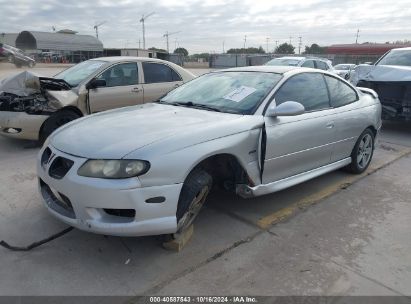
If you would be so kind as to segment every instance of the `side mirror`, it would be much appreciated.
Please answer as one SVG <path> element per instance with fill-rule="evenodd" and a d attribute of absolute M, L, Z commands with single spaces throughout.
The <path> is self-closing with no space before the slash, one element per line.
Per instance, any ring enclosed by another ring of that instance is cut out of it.
<path fill-rule="evenodd" d="M 105 87 L 106 85 L 106 81 L 103 79 L 93 79 L 86 85 L 86 89 L 90 90 L 91 89 L 95 89 L 99 87 Z"/>
<path fill-rule="evenodd" d="M 267 116 L 271 117 L 284 116 L 294 116 L 302 114 L 306 111 L 305 110 L 304 106 L 300 103 L 293 101 L 287 101 L 277 106 L 274 105 L 268 108 L 266 115 Z"/>

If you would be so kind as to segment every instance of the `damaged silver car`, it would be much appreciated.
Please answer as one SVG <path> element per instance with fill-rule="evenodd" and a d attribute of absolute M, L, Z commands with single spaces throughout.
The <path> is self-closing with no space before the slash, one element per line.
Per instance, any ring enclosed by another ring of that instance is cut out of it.
<path fill-rule="evenodd" d="M 52 78 L 42 77 L 30 72 L 26 71 L 6 79 L 0 82 L 0 135 L 16 138 L 44 141 L 54 130 L 71 121 L 86 115 L 111 109 L 155 101 L 173 89 L 195 77 L 192 73 L 170 62 L 149 58 L 127 57 L 105 57 L 91 60 L 80 63 L 58 74 Z"/>
<path fill-rule="evenodd" d="M 411 48 L 400 48 L 393 49 L 385 54 L 373 65 L 361 65 L 357 66 L 352 76 L 351 81 L 355 86 L 370 88 L 377 92 L 382 105 L 382 118 L 386 120 L 390 120 L 411 121 Z"/>
<path fill-rule="evenodd" d="M 40 191 L 49 212 L 65 223 L 86 231 L 111 235 L 133 236 L 176 233 L 188 229 L 200 210 L 213 186 L 220 186 L 245 198 L 262 195 L 278 191 L 345 166 L 352 173 L 363 173 L 372 160 L 375 139 L 381 126 L 381 106 L 375 92 L 369 89 L 357 89 L 338 76 L 317 69 L 275 66 L 257 66 L 231 69 L 210 73 L 197 78 L 172 91 L 157 102 L 99 113 L 67 124 L 51 135 L 39 153 L 37 164 Z"/>

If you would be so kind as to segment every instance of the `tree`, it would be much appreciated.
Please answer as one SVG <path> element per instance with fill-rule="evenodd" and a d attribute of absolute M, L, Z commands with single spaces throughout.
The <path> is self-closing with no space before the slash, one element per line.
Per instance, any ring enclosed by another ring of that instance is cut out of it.
<path fill-rule="evenodd" d="M 317 43 L 316 45 L 315 43 L 310 46 L 311 47 L 305 46 L 305 52 L 304 50 L 303 54 L 324 54 L 326 50 L 326 48 L 324 47 L 320 47 Z"/>
<path fill-rule="evenodd" d="M 286 43 L 284 43 L 280 45 L 275 49 L 275 53 L 280 54 L 294 54 L 295 47 L 293 45 Z"/>
<path fill-rule="evenodd" d="M 198 60 L 200 58 L 204 59 L 204 61 L 209 61 L 210 54 L 208 53 L 201 53 L 199 54 L 193 54 L 189 56 L 191 60 Z"/>
<path fill-rule="evenodd" d="M 164 49 L 156 48 L 157 47 L 152 47 L 147 49 L 150 50 L 154 51 L 167 53 L 168 52 Z"/>
<path fill-rule="evenodd" d="M 259 48 L 251 47 L 245 49 L 243 48 L 233 48 L 228 50 L 227 53 L 230 54 L 264 54 L 265 52 L 261 45 Z"/>
<path fill-rule="evenodd" d="M 183 54 L 184 56 L 188 56 L 189 53 L 188 53 L 187 49 L 186 49 L 182 47 L 179 47 L 174 50 L 174 54 Z"/>

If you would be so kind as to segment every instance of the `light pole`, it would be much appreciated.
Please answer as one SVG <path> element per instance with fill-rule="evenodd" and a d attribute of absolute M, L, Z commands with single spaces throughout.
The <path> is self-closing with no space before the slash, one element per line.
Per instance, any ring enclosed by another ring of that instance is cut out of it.
<path fill-rule="evenodd" d="M 152 13 L 145 15 L 143 13 L 141 20 L 140 18 L 140 22 L 142 23 L 143 41 L 143 49 L 146 49 L 145 40 L 145 20 L 149 17 L 155 13 L 156 12 L 152 12 Z"/>
<path fill-rule="evenodd" d="M 172 35 L 179 33 L 180 33 L 180 31 L 169 33 L 168 31 L 162 36 L 166 38 L 167 47 L 167 51 L 169 54 L 169 36 Z"/>
<path fill-rule="evenodd" d="M 104 21 L 98 24 L 94 25 L 94 28 L 96 32 L 96 36 L 97 40 L 99 38 L 98 33 L 98 28 L 102 25 L 106 23 L 108 21 Z M 55 29 L 53 26 L 53 30 L 55 31 Z"/>

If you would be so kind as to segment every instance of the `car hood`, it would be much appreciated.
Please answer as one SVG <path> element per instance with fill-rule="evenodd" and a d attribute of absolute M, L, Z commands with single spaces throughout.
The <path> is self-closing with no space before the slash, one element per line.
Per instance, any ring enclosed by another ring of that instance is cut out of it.
<path fill-rule="evenodd" d="M 181 147 L 211 139 L 209 132 L 204 136 L 208 128 L 219 129 L 219 134 L 213 133 L 212 137 L 216 138 L 234 132 L 238 132 L 239 128 L 225 128 L 224 125 L 230 125 L 230 121 L 242 119 L 242 115 L 215 112 L 190 108 L 153 103 L 129 107 L 104 112 L 86 117 L 72 122 L 58 129 L 51 137 L 50 142 L 52 146 L 63 152 L 81 157 L 97 159 L 119 159 L 134 151 L 162 141 L 169 141 L 174 138 Z M 164 150 L 168 149 L 165 145 Z M 203 136 L 197 135 L 203 133 Z"/>
<path fill-rule="evenodd" d="M 407 66 L 400 66 L 380 65 L 374 66 L 376 65 L 360 65 L 356 67 L 351 79 L 351 81 L 355 86 L 360 80 L 373 81 L 411 81 L 411 67 Z"/>

